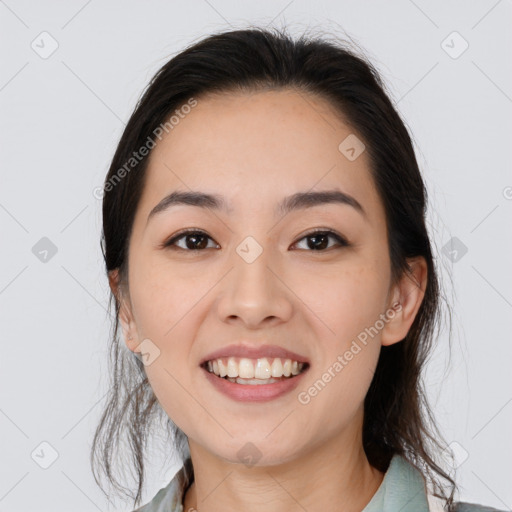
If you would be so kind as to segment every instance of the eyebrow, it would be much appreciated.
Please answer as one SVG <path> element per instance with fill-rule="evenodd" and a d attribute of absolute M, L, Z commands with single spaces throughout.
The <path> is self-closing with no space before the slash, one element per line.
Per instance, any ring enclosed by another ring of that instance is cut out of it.
<path fill-rule="evenodd" d="M 352 196 L 344 192 L 336 190 L 299 192 L 285 198 L 278 204 L 275 210 L 275 215 L 285 215 L 290 212 L 326 204 L 341 204 L 350 206 L 366 218 L 367 214 L 361 204 Z M 167 210 L 176 205 L 187 205 L 223 211 L 228 214 L 234 211 L 229 206 L 225 198 L 217 194 L 212 194 L 195 191 L 173 191 L 159 202 L 151 211 L 148 216 L 147 223 L 154 216 L 159 213 Z"/>

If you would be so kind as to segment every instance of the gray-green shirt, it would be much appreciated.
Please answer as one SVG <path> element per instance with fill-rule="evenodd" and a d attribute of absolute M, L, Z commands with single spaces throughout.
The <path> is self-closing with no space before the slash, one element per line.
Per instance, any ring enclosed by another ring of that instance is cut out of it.
<path fill-rule="evenodd" d="M 427 494 L 427 491 L 424 478 L 418 470 L 402 456 L 395 454 L 392 459 L 381 484 L 372 498 L 362 512 L 443 512 L 441 500 Z M 183 466 L 166 487 L 160 489 L 153 499 L 147 504 L 134 510 L 133 512 L 184 512 L 182 503 L 186 482 L 186 472 Z M 485 507 L 481 505 L 458 502 L 456 512 L 505 512 L 492 508 Z M 189 458 L 186 463 L 186 467 L 191 468 Z"/>

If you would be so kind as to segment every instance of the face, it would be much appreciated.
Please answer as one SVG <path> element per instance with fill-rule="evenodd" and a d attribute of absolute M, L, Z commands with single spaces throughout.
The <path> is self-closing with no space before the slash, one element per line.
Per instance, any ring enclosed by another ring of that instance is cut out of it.
<path fill-rule="evenodd" d="M 371 178 L 367 153 L 350 152 L 344 139 L 358 135 L 340 120 L 329 103 L 314 95 L 285 90 L 202 98 L 151 151 L 145 186 L 136 214 L 129 246 L 128 292 L 123 300 L 121 323 L 129 349 L 146 353 L 146 374 L 162 407 L 195 446 L 226 460 L 236 462 L 255 446 L 259 464 L 279 464 L 333 440 L 354 439 L 362 424 L 363 401 L 371 381 L 382 345 L 403 340 L 419 306 L 421 295 L 413 292 L 419 287 L 392 286 L 384 208 Z M 236 384 L 209 373 L 201 364 L 207 357 L 234 344 L 243 347 L 233 360 L 238 363 L 245 354 L 254 364 L 268 353 L 269 367 L 278 352 L 271 352 L 267 345 L 293 352 L 305 371 L 256 390 L 259 385 Z M 176 191 L 210 194 L 221 197 L 226 207 L 173 203 L 150 215 L 151 211 L 169 194 Z M 334 192 L 345 193 L 345 201 L 296 201 L 295 208 L 279 211 L 278 206 L 288 197 L 302 192 Z M 402 307 L 390 309 L 397 300 L 402 300 Z M 192 234 L 176 235 L 187 228 Z"/>

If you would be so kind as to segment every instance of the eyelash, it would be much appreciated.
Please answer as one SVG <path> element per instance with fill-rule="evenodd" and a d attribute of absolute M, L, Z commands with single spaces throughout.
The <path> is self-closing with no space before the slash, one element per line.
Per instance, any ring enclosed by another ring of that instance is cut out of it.
<path fill-rule="evenodd" d="M 185 249 L 175 246 L 175 243 L 179 240 L 186 237 L 188 235 L 198 235 L 205 236 L 211 240 L 213 240 L 208 234 L 200 229 L 190 229 L 190 228 L 179 232 L 170 239 L 161 244 L 159 248 L 170 248 L 173 250 L 181 250 L 187 252 L 199 252 L 206 249 Z M 351 244 L 341 235 L 334 231 L 327 229 L 319 228 L 311 231 L 299 239 L 296 243 L 304 239 L 317 235 L 326 235 L 336 240 L 341 247 L 349 247 Z M 333 247 L 329 247 L 328 249 L 317 250 L 307 249 L 308 252 L 325 252 Z"/>

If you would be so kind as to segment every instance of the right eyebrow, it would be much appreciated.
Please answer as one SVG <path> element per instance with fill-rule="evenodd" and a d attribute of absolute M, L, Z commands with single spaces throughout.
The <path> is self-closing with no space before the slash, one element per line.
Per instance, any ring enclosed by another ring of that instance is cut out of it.
<path fill-rule="evenodd" d="M 199 207 L 225 211 L 226 213 L 230 213 L 232 210 L 222 196 L 215 194 L 210 194 L 197 191 L 173 191 L 162 199 L 151 211 L 148 216 L 147 223 L 154 215 L 167 210 L 173 206 L 182 204 Z"/>

